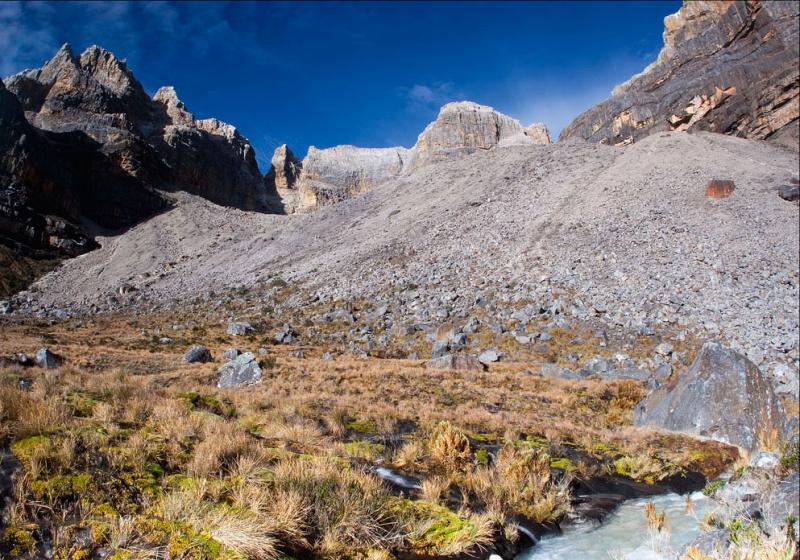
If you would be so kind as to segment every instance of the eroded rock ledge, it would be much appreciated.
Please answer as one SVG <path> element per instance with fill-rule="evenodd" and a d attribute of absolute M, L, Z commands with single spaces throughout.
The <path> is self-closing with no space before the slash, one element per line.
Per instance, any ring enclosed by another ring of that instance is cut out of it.
<path fill-rule="evenodd" d="M 657 59 L 642 72 L 615 88 L 611 98 L 583 113 L 561 132 L 560 140 L 575 137 L 613 145 L 626 145 L 654 132 L 669 130 L 704 130 L 756 139 L 773 139 L 796 148 L 800 90 L 798 63 L 798 18 L 800 3 L 778 1 L 699 1 L 685 3 L 679 11 L 664 20 L 664 45 Z"/>

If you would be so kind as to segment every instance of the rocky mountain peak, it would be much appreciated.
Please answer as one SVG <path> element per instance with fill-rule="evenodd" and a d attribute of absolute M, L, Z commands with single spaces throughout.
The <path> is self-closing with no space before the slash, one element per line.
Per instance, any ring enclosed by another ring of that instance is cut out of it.
<path fill-rule="evenodd" d="M 523 129 L 520 122 L 497 111 L 491 107 L 468 101 L 446 103 L 440 110 L 436 120 L 429 124 L 420 135 L 413 149 L 414 153 L 411 167 L 417 167 L 431 163 L 456 158 L 480 150 L 486 150 L 495 147 L 502 141 L 523 134 Z"/>
<path fill-rule="evenodd" d="M 91 45 L 81 55 L 79 61 L 81 68 L 92 78 L 107 89 L 120 95 L 124 95 L 134 90 L 138 93 L 143 93 L 143 88 L 128 68 L 126 62 L 117 58 L 114 54 L 96 45 Z"/>
<path fill-rule="evenodd" d="M 191 125 L 194 121 L 194 116 L 188 110 L 183 102 L 179 99 L 173 86 L 163 86 L 157 91 L 152 100 L 165 106 L 167 114 L 171 120 L 172 124 L 179 125 Z"/>

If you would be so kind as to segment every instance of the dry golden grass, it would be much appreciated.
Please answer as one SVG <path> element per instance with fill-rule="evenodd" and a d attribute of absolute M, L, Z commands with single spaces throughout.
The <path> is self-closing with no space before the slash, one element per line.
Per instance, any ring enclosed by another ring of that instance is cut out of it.
<path fill-rule="evenodd" d="M 587 477 L 624 458 L 632 476 L 647 477 L 656 463 L 638 462 L 640 457 L 658 457 L 659 475 L 672 466 L 719 472 L 734 457 L 726 446 L 631 427 L 632 408 L 644 393 L 640 383 L 548 380 L 522 372 L 538 368 L 532 360 L 494 364 L 489 372 L 427 371 L 416 361 L 400 359 L 356 359 L 341 355 L 331 362 L 320 359 L 325 347 L 307 349 L 307 360 L 288 356 L 293 347 L 270 346 L 271 362 L 260 385 L 224 392 L 214 387 L 218 364 L 182 364 L 181 355 L 192 343 L 205 343 L 216 357 L 231 344 L 250 351 L 265 343 L 261 335 L 237 340 L 225 335 L 225 324 L 172 314 L 135 317 L 97 317 L 51 325 L 29 320 L 1 324 L 0 355 L 21 351 L 31 353 L 45 343 L 66 358 L 67 367 L 57 371 L 14 368 L 0 371 L 0 439 L 27 445 L 11 508 L 14 527 L 24 527 L 42 515 L 78 526 L 89 526 L 103 537 L 99 543 L 145 555 L 159 548 L 191 560 L 186 547 L 212 557 L 213 548 L 263 560 L 294 552 L 322 558 L 381 558 L 400 550 L 453 555 L 489 546 L 517 514 L 542 523 L 558 519 L 568 510 L 570 471 Z M 383 483 L 369 472 L 368 464 L 378 460 L 422 479 L 421 500 L 393 497 Z M 15 387 L 16 378 L 30 376 L 34 387 L 29 393 Z M 492 459 L 481 445 L 483 440 L 501 448 Z M 169 325 L 182 322 L 196 326 L 172 333 Z M 443 524 L 454 529 L 438 541 L 436 529 Z M 171 345 L 156 342 L 164 333 L 175 338 Z M 567 457 L 577 454 L 586 461 L 572 465 Z M 566 340 L 566 333 L 552 344 L 556 352 Z M 30 506 L 35 500 L 46 502 L 47 511 Z M 43 436 L 32 445 L 29 436 Z"/>

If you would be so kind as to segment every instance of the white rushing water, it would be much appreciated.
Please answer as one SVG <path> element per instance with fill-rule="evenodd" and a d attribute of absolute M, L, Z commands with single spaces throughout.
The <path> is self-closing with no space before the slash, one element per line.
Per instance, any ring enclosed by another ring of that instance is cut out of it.
<path fill-rule="evenodd" d="M 700 534 L 700 523 L 706 510 L 710 508 L 709 500 L 699 492 L 691 495 L 693 512 L 687 512 L 687 497 L 674 494 L 670 494 L 626 501 L 600 525 L 587 523 L 568 528 L 560 535 L 544 537 L 537 545 L 517 556 L 517 560 L 672 560 L 685 544 L 689 543 Z M 653 502 L 658 512 L 665 512 L 667 531 L 656 533 L 648 529 L 644 506 L 649 502 Z"/>

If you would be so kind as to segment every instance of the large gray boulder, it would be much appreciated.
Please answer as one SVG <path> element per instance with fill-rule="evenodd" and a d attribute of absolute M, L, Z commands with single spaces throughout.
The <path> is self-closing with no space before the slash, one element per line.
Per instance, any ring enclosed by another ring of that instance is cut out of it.
<path fill-rule="evenodd" d="M 63 358 L 53 352 L 47 347 L 43 347 L 36 352 L 35 357 L 36 364 L 41 367 L 47 369 L 54 369 L 60 367 L 63 363 Z"/>
<path fill-rule="evenodd" d="M 751 450 L 758 448 L 760 436 L 782 426 L 783 420 L 778 401 L 769 382 L 757 367 L 744 356 L 715 342 L 707 342 L 702 348 L 689 370 L 672 382 L 654 391 L 639 403 L 635 412 L 635 425 L 652 425 L 670 430 L 702 435 Z"/>
<path fill-rule="evenodd" d="M 212 356 L 208 348 L 202 345 L 194 345 L 189 348 L 185 354 L 183 359 L 185 363 L 206 363 L 212 361 Z"/>
<path fill-rule="evenodd" d="M 220 388 L 231 388 L 259 383 L 262 377 L 262 371 L 252 352 L 247 352 L 240 355 L 232 361 L 226 363 L 217 370 L 220 376 L 217 386 Z"/>

